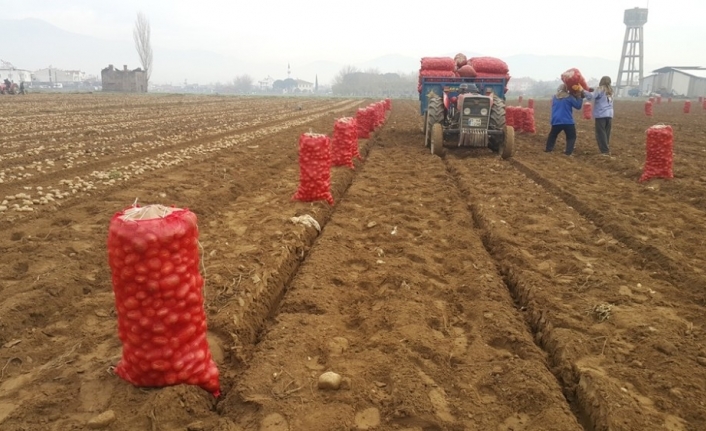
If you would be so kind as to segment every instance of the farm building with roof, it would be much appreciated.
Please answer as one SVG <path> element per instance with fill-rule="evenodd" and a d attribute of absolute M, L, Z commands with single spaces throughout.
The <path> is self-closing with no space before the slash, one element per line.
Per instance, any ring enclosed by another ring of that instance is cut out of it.
<path fill-rule="evenodd" d="M 706 68 L 700 67 L 692 66 L 690 67 L 665 67 L 654 70 L 652 74 L 643 78 L 641 85 L 641 92 L 644 94 L 657 93 L 665 95 L 670 95 L 694 98 L 706 95 Z"/>

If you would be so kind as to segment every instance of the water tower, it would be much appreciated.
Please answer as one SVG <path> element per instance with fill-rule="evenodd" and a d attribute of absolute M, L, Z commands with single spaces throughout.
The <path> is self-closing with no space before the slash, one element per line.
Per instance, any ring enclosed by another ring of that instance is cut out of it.
<path fill-rule="evenodd" d="M 632 87 L 638 87 L 642 81 L 643 75 L 644 47 L 644 37 L 643 27 L 647 22 L 648 12 L 648 8 L 639 8 L 635 8 L 625 10 L 624 15 L 624 21 L 626 29 L 617 81 L 615 86 L 617 95 L 624 95 Z"/>

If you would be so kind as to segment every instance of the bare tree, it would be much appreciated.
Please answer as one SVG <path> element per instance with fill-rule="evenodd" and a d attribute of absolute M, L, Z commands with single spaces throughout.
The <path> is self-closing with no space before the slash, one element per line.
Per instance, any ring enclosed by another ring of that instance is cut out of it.
<path fill-rule="evenodd" d="M 149 21 L 145 15 L 141 12 L 138 12 L 133 33 L 133 37 L 136 49 L 140 58 L 141 63 L 146 75 L 147 81 L 149 82 L 152 70 L 153 54 L 150 37 L 151 35 L 151 29 Z"/>

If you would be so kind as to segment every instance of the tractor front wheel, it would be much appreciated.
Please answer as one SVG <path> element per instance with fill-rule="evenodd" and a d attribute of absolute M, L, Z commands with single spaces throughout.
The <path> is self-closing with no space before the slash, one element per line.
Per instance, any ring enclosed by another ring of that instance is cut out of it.
<path fill-rule="evenodd" d="M 439 124 L 443 121 L 444 115 L 443 104 L 441 98 L 435 94 L 429 96 L 428 100 L 427 111 L 426 111 L 424 128 L 425 134 L 425 147 L 430 148 L 432 136 L 432 129 L 435 124 Z"/>
<path fill-rule="evenodd" d="M 445 150 L 443 146 L 443 126 L 439 123 L 437 123 L 432 126 L 431 131 L 431 140 L 430 144 L 431 150 L 431 154 L 441 157 L 445 154 Z"/>
<path fill-rule="evenodd" d="M 514 154 L 515 148 L 515 134 L 513 126 L 505 126 L 504 140 L 500 148 L 500 154 L 502 159 L 507 159 L 511 158 Z"/>

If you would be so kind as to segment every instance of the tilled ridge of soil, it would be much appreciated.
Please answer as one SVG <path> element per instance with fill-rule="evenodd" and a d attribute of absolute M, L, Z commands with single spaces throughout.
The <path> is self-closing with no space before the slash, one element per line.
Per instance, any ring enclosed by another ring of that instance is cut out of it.
<path fill-rule="evenodd" d="M 413 151 L 407 142 L 420 139 L 408 104 L 394 113 L 377 146 L 289 287 L 277 315 L 257 346 L 249 366 L 217 409 L 244 429 L 280 430 L 409 429 L 581 430 L 547 365 L 545 356 L 534 342 L 474 228 L 464 203 L 445 172 L 443 164 L 416 146 Z M 318 390 L 317 377 L 327 370 L 341 374 L 344 386 L 338 390 Z"/>
<path fill-rule="evenodd" d="M 297 140 L 300 134 L 311 129 L 330 132 L 335 118 L 355 113 L 349 104 L 344 111 L 334 110 L 313 122 L 298 125 L 250 142 L 248 147 L 233 147 L 186 167 L 165 169 L 131 184 L 129 188 L 112 188 L 97 196 L 102 204 L 74 200 L 59 213 L 46 218 L 23 220 L 21 228 L 1 241 L 14 253 L 6 259 L 9 268 L 14 268 L 2 307 L 13 320 L 2 319 L 3 340 L 22 340 L 9 351 L 0 350 L 0 359 L 9 360 L 0 391 L 3 401 L 3 426 L 10 430 L 24 430 L 26 426 L 60 430 L 75 428 L 107 408 L 115 411 L 118 419 L 111 429 L 173 429 L 200 420 L 222 422 L 213 410 L 215 401 L 197 387 L 179 386 L 153 391 L 131 387 L 108 373 L 109 367 L 119 359 L 119 342 L 115 336 L 113 302 L 103 248 L 109 216 L 138 195 L 142 202 L 171 200 L 175 205 L 188 207 L 198 215 L 206 279 L 205 292 L 209 323 L 209 342 L 221 369 L 223 393 L 228 393 L 238 366 L 248 359 L 248 353 L 282 289 L 317 236 L 315 230 L 291 223 L 290 216 L 308 213 L 324 224 L 334 209 L 323 203 L 294 203 L 290 201 L 298 183 Z M 358 170 L 336 169 L 332 177 L 334 198 L 340 199 Z M 75 280 L 72 284 L 54 274 L 63 265 L 62 274 Z M 365 157 L 370 142 L 362 139 L 360 152 Z M 7 353 L 23 360 L 15 362 Z M 42 259 L 33 260 L 26 253 Z M 290 211 L 279 211 L 285 205 Z"/>
<path fill-rule="evenodd" d="M 449 168 L 467 197 L 469 206 L 479 227 L 485 231 L 484 240 L 519 304 L 526 308 L 528 320 L 537 333 L 537 340 L 549 354 L 553 370 L 563 384 L 567 396 L 580 411 L 588 429 L 603 430 L 645 430 L 670 429 L 698 430 L 706 418 L 703 403 L 705 370 L 695 365 L 703 350 L 692 322 L 699 318 L 702 309 L 681 296 L 679 287 L 665 282 L 648 270 L 640 268 L 641 257 L 598 228 L 555 195 L 514 169 L 510 163 L 484 167 L 482 160 L 458 160 L 449 157 Z"/>

